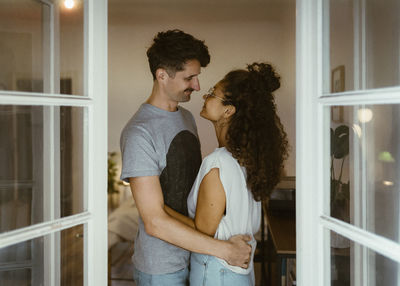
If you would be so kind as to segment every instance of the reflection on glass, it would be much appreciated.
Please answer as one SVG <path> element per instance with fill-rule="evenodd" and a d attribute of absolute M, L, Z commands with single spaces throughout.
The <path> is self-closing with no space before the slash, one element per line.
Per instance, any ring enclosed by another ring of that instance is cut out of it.
<path fill-rule="evenodd" d="M 363 285 L 399 285 L 398 276 L 398 269 L 400 269 L 400 264 L 390 259 L 375 252 L 368 248 L 349 240 L 333 231 L 331 231 L 331 286 L 338 286 Z M 347 246 L 338 248 L 334 245 L 335 241 L 341 241 Z"/>
<path fill-rule="evenodd" d="M 19 0 L 17 1 L 0 1 L 0 90 L 31 92 L 50 92 L 50 61 L 51 33 L 50 24 L 50 6 L 41 1 L 29 0 Z M 54 93 L 83 95 L 84 40 L 84 5 L 83 0 L 77 0 L 67 2 L 68 8 L 64 5 L 64 1 L 56 0 L 53 7 L 58 7 L 54 13 L 58 13 L 59 24 L 54 26 L 60 28 L 55 31 L 56 35 L 55 39 L 59 39 L 59 43 L 54 44 L 60 49 L 54 51 L 59 68 L 60 74 L 55 76 L 60 79 L 60 86 L 56 85 Z"/>
<path fill-rule="evenodd" d="M 400 34 L 399 30 L 400 24 L 400 1 L 396 0 L 366 0 L 366 42 L 367 88 L 375 88 L 395 86 L 400 84 L 400 64 L 399 60 L 400 40 Z"/>
<path fill-rule="evenodd" d="M 346 286 L 355 285 L 350 283 L 350 279 L 351 275 L 350 273 L 352 268 L 350 266 L 351 261 L 350 254 L 353 249 L 353 243 L 346 238 L 332 231 L 331 232 L 331 286 Z"/>
<path fill-rule="evenodd" d="M 371 109 L 367 108 L 360 108 L 358 111 L 358 119 L 360 123 L 365 123 L 371 121 L 371 120 L 373 117 L 373 111 Z"/>
<path fill-rule="evenodd" d="M 388 105 L 336 106 L 331 107 L 331 126 L 330 152 L 331 158 L 330 181 L 331 185 L 330 208 L 331 216 L 350 223 L 356 226 L 393 240 L 398 241 L 399 237 L 400 215 L 399 211 L 400 207 L 400 159 L 400 104 Z"/>
<path fill-rule="evenodd" d="M 59 17 L 60 15 L 60 28 L 59 32 L 60 36 L 60 94 L 68 94 L 83 95 L 83 78 L 84 56 L 84 5 L 83 0 L 66 1 L 62 0 L 60 4 Z"/>
<path fill-rule="evenodd" d="M 336 106 L 331 109 L 332 120 L 330 132 L 330 137 L 331 147 L 330 156 L 331 160 L 330 169 L 331 200 L 331 216 L 349 222 L 350 218 L 349 207 L 350 196 L 349 163 L 349 148 L 350 130 L 349 125 L 344 123 L 345 119 L 349 116 L 342 107 Z"/>
<path fill-rule="evenodd" d="M 326 8 L 329 12 L 329 23 L 325 23 L 329 29 L 329 46 L 327 50 L 329 58 L 329 70 L 331 74 L 327 78 L 330 82 L 331 89 L 324 92 L 333 92 L 350 91 L 356 89 L 366 89 L 398 86 L 400 82 L 400 34 L 399 30 L 400 24 L 400 0 L 367 0 L 363 2 L 348 0 L 329 0 L 329 4 Z M 362 81 L 363 75 L 365 75 L 365 87 Z M 356 76 L 354 72 L 354 67 L 358 67 Z M 365 66 L 363 63 L 365 57 Z"/>
<path fill-rule="evenodd" d="M 60 174 L 61 196 L 61 217 L 75 214 L 84 211 L 83 192 L 83 156 L 84 112 L 84 108 L 72 107 L 60 107 L 60 158 L 61 170 Z"/>
<path fill-rule="evenodd" d="M 329 51 L 330 67 L 331 76 L 329 77 L 331 81 L 331 90 L 325 92 L 341 92 L 354 89 L 353 83 L 354 81 L 354 33 L 353 28 L 354 24 L 353 4 L 353 0 L 343 0 L 339 1 L 335 0 L 329 0 L 329 15 L 330 23 L 325 23 L 329 25 L 329 36 L 330 47 Z"/>
<path fill-rule="evenodd" d="M 56 107 L 0 105 L 0 233 L 28 226 L 53 219 L 79 213 L 84 210 L 83 197 L 83 144 L 84 108 L 78 107 Z M 55 128 L 50 122 L 60 122 Z M 52 196 L 55 201 L 49 201 Z M 54 210 L 51 214 L 48 210 Z"/>
<path fill-rule="evenodd" d="M 43 18 L 44 8 L 48 13 L 49 7 L 43 4 L 39 1 L 25 0 L 17 1 L 0 1 L 0 90 L 5 90 L 35 92 L 43 92 L 43 72 L 43 44 L 44 40 L 43 29 Z"/>
<path fill-rule="evenodd" d="M 53 234 L 27 241 L 1 249 L 0 250 L 0 285 L 4 286 L 25 285 L 45 285 L 45 270 L 50 268 L 50 262 L 55 269 L 59 269 L 61 274 L 60 281 L 57 285 L 83 285 L 83 257 L 84 252 L 83 235 L 83 225 L 79 225 L 72 228 L 64 230 L 60 233 Z M 56 278 L 56 273 L 49 273 Z M 60 253 L 51 252 L 59 250 Z"/>

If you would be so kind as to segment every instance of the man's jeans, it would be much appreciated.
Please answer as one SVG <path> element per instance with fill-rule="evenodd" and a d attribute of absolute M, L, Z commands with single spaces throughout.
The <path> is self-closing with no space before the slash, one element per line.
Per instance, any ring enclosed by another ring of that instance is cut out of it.
<path fill-rule="evenodd" d="M 135 279 L 136 286 L 188 286 L 188 276 L 189 274 L 188 267 L 183 269 L 175 272 L 174 273 L 162 274 L 157 275 L 144 273 L 134 268 L 133 275 L 134 281 Z"/>

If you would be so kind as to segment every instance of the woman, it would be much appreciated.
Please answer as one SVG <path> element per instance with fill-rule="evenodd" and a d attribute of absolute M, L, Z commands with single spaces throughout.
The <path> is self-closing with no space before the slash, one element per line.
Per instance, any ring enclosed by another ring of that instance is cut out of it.
<path fill-rule="evenodd" d="M 271 65 L 263 63 L 255 63 L 248 65 L 247 70 L 235 70 L 230 72 L 207 93 L 203 97 L 205 101 L 200 115 L 214 124 L 219 147 L 204 159 L 188 199 L 188 209 L 190 218 L 185 217 L 165 207 L 170 214 L 200 231 L 218 239 L 225 240 L 236 234 L 248 234 L 252 235 L 258 231 L 260 225 L 261 211 L 261 200 L 266 199 L 279 181 L 283 168 L 283 163 L 287 156 L 287 139 L 279 118 L 276 113 L 276 108 L 272 92 L 280 87 L 280 81 Z M 254 236 L 251 242 L 252 250 L 251 260 L 241 268 L 227 264 L 224 260 L 211 256 L 192 253 L 191 260 L 190 285 L 254 285 L 253 257 L 256 244 Z"/>

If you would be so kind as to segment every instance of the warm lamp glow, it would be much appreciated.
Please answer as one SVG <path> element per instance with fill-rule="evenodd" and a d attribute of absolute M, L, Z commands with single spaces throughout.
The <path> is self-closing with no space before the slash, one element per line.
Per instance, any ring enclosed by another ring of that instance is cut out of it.
<path fill-rule="evenodd" d="M 386 186 L 392 186 L 395 184 L 391 181 L 383 181 L 383 184 Z"/>
<path fill-rule="evenodd" d="M 73 0 L 64 0 L 64 6 L 68 9 L 72 9 L 75 5 L 75 1 Z"/>
<path fill-rule="evenodd" d="M 358 118 L 361 123 L 365 123 L 371 121 L 371 120 L 373 117 L 373 113 L 371 109 L 367 108 L 363 108 L 358 110 Z"/>
<path fill-rule="evenodd" d="M 352 128 L 355 133 L 356 133 L 359 138 L 361 138 L 362 134 L 362 131 L 360 126 L 356 124 L 353 124 Z"/>

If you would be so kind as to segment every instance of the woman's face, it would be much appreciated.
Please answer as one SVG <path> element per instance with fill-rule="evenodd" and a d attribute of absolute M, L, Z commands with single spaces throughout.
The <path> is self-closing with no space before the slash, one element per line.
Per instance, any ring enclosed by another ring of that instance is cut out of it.
<path fill-rule="evenodd" d="M 217 122 L 219 120 L 223 118 L 225 110 L 226 110 L 226 105 L 223 105 L 223 101 L 225 100 L 224 95 L 222 88 L 220 84 L 216 84 L 214 88 L 211 88 L 204 96 L 203 94 L 204 103 L 203 107 L 200 113 L 200 116 L 213 122 Z"/>

